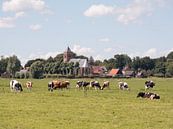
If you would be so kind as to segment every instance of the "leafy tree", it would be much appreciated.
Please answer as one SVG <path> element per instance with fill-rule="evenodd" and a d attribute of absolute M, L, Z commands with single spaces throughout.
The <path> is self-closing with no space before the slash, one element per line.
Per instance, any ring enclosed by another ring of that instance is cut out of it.
<path fill-rule="evenodd" d="M 7 67 L 7 72 L 11 73 L 13 76 L 14 77 L 16 72 L 20 70 L 22 66 L 21 67 L 21 63 L 20 60 L 16 57 L 18 56 L 13 55 L 12 57 L 9 57 Z"/>
<path fill-rule="evenodd" d="M 138 71 L 141 67 L 141 61 L 140 57 L 134 57 L 133 60 L 132 64 L 132 68 L 136 71 Z"/>
<path fill-rule="evenodd" d="M 56 62 L 62 63 L 63 61 L 63 54 L 58 54 L 54 59 L 55 63 Z"/>
<path fill-rule="evenodd" d="M 10 58 L 7 58 L 1 57 L 0 64 L 0 74 L 4 73 L 5 71 L 6 73 L 8 63 L 8 59 Z"/>
<path fill-rule="evenodd" d="M 173 76 L 173 62 L 169 62 L 168 64 L 167 62 L 167 69 L 166 70 L 167 74 L 171 74 L 169 75 Z"/>
<path fill-rule="evenodd" d="M 38 79 L 43 78 L 44 68 L 44 63 L 41 61 L 37 61 L 35 62 L 31 65 L 30 70 L 32 77 Z"/>
<path fill-rule="evenodd" d="M 114 57 L 116 61 L 116 67 L 122 69 L 126 66 L 129 65 L 127 66 L 131 66 L 132 61 L 130 57 L 129 56 L 125 54 L 120 54 L 122 55 L 116 54 L 118 55 L 114 55 Z"/>
<path fill-rule="evenodd" d="M 27 68 L 25 67 L 29 67 L 35 62 L 40 61 L 44 62 L 46 60 L 38 58 L 36 59 L 27 61 L 27 62 L 24 67 Z"/>
<path fill-rule="evenodd" d="M 147 70 L 151 70 L 154 69 L 155 65 L 155 64 L 154 60 L 150 59 L 150 57 L 143 57 L 141 60 L 141 68 L 147 71 Z"/>
<path fill-rule="evenodd" d="M 111 70 L 112 68 L 116 68 L 116 60 L 113 58 L 106 60 L 103 61 L 103 65 L 108 69 L 106 70 Z"/>
<path fill-rule="evenodd" d="M 171 52 L 167 55 L 167 59 L 170 60 L 168 59 L 173 59 L 173 51 Z"/>

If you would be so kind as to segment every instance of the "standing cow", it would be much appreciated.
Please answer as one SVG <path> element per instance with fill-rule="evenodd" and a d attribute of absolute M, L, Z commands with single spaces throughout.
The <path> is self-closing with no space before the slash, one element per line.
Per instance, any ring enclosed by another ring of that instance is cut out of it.
<path fill-rule="evenodd" d="M 16 80 L 11 80 L 10 83 L 10 87 L 11 91 L 19 92 L 23 91 L 23 89 L 21 83 Z"/>
<path fill-rule="evenodd" d="M 97 81 L 91 81 L 90 84 L 90 88 L 94 88 L 93 87 L 97 90 L 97 89 L 101 90 L 101 87 L 99 82 Z"/>
<path fill-rule="evenodd" d="M 155 83 L 151 80 L 147 81 L 145 83 L 145 90 L 152 88 L 155 86 Z"/>
<path fill-rule="evenodd" d="M 68 81 L 62 81 L 54 80 L 48 83 L 48 90 L 51 91 L 58 89 L 60 89 L 67 88 L 65 89 L 69 88 L 70 84 L 70 82 Z"/>
<path fill-rule="evenodd" d="M 33 86 L 33 83 L 31 81 L 27 81 L 26 84 L 27 89 L 28 89 L 30 92 Z"/>
<path fill-rule="evenodd" d="M 129 90 L 128 84 L 125 82 L 120 82 L 118 83 L 119 89 L 124 90 Z"/>
<path fill-rule="evenodd" d="M 109 88 L 109 86 L 110 82 L 108 81 L 104 81 L 103 83 L 103 87 L 102 85 L 101 90 L 103 90 L 105 88 Z"/>
<path fill-rule="evenodd" d="M 76 88 L 81 88 L 85 89 L 90 83 L 90 82 L 81 81 L 77 81 L 76 86 Z"/>

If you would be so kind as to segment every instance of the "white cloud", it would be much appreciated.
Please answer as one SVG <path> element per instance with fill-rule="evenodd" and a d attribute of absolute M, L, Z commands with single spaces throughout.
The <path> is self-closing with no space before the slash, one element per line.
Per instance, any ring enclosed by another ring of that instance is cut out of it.
<path fill-rule="evenodd" d="M 17 12 L 15 15 L 16 18 L 19 18 L 25 16 L 25 12 Z"/>
<path fill-rule="evenodd" d="M 108 38 L 102 38 L 98 40 L 101 42 L 110 42 L 110 39 Z"/>
<path fill-rule="evenodd" d="M 82 47 L 79 45 L 74 45 L 72 51 L 78 54 L 78 55 L 91 56 L 91 55 L 94 51 L 92 48 Z"/>
<path fill-rule="evenodd" d="M 94 56 L 94 60 L 99 60 L 103 61 L 105 58 L 102 56 L 98 54 L 99 55 Z"/>
<path fill-rule="evenodd" d="M 0 28 L 11 28 L 15 27 L 14 23 L 15 19 L 14 17 L 0 17 Z"/>
<path fill-rule="evenodd" d="M 91 5 L 84 13 L 85 16 L 90 17 L 99 16 L 108 15 L 112 15 L 117 17 L 117 21 L 122 23 L 125 24 L 134 23 L 138 22 L 139 19 L 144 16 L 151 16 L 155 9 L 159 7 L 161 7 L 161 5 L 166 5 L 166 3 L 170 3 L 170 0 L 133 0 L 132 3 L 131 3 L 125 7 L 119 7 L 107 6 L 102 4 L 96 5 Z"/>
<path fill-rule="evenodd" d="M 97 5 L 93 5 L 88 9 L 84 12 L 84 15 L 88 17 L 98 16 L 107 15 L 113 13 L 114 8 L 112 6 L 108 6 L 101 4 Z"/>
<path fill-rule="evenodd" d="M 42 26 L 38 24 L 33 24 L 35 25 L 30 25 L 29 28 L 33 31 L 38 31 L 42 29 Z"/>
<path fill-rule="evenodd" d="M 113 51 L 113 48 L 108 48 L 104 49 L 105 52 L 109 53 Z"/>
<path fill-rule="evenodd" d="M 148 56 L 152 58 L 156 57 L 157 55 L 157 49 L 156 48 L 152 48 L 150 49 L 144 53 L 144 56 Z"/>
<path fill-rule="evenodd" d="M 2 5 L 2 8 L 4 12 L 19 12 L 24 11 L 33 10 L 41 12 L 44 12 L 48 10 L 44 1 L 45 0 L 7 0 L 9 1 L 4 1 Z"/>

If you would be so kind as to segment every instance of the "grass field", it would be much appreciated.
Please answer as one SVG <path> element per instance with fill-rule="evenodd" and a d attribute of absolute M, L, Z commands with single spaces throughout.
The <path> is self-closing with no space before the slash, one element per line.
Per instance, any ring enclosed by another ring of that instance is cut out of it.
<path fill-rule="evenodd" d="M 0 129 L 173 129 L 173 79 L 166 79 L 152 78 L 153 81 L 156 82 L 156 86 L 150 91 L 157 93 L 161 96 L 161 100 L 153 100 L 138 98 L 136 98 L 137 93 L 144 90 L 144 83 L 146 79 L 130 79 L 124 80 L 128 83 L 131 90 L 129 91 L 120 91 L 117 86 L 118 80 L 116 79 L 108 79 L 110 82 L 110 89 L 106 89 L 102 91 L 87 90 L 86 94 L 83 90 L 75 90 L 75 82 L 78 80 L 69 80 L 71 83 L 71 89 L 67 90 L 57 90 L 53 92 L 48 92 L 47 88 L 47 84 L 51 79 L 36 80 L 32 80 L 34 84 L 31 92 L 27 91 L 25 87 L 23 93 L 11 93 L 9 86 L 9 79 L 0 79 Z M 18 80 L 24 84 L 27 80 Z M 102 82 L 106 79 L 98 79 L 98 81 Z"/>

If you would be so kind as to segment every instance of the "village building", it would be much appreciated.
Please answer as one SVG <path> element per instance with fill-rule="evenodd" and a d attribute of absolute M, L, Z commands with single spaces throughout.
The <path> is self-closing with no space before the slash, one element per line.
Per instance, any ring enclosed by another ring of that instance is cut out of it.
<path fill-rule="evenodd" d="M 75 63 L 73 64 L 79 63 L 79 68 L 78 72 L 81 76 L 85 76 L 90 74 L 91 72 L 91 65 L 89 63 L 88 59 L 76 58 L 75 59 L 76 54 L 73 52 L 71 50 L 68 46 L 67 49 L 64 53 L 63 58 L 64 63 Z"/>

